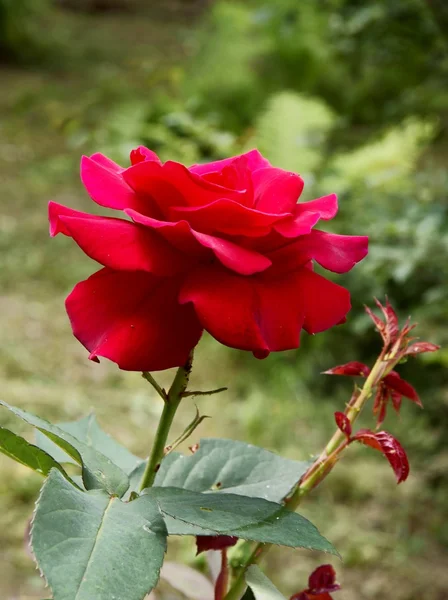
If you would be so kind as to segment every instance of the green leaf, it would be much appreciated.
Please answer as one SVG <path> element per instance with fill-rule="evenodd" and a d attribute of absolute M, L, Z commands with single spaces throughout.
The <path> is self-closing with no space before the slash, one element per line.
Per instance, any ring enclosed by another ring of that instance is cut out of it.
<path fill-rule="evenodd" d="M 27 467 L 44 476 L 48 475 L 52 468 L 56 468 L 68 479 L 70 479 L 60 464 L 53 459 L 53 457 L 48 454 L 43 450 L 31 444 L 26 440 L 6 428 L 0 427 L 0 452 Z"/>
<path fill-rule="evenodd" d="M 102 430 L 97 421 L 95 414 L 92 413 L 85 417 L 76 421 L 61 423 L 56 424 L 60 429 L 70 434 L 78 440 L 102 453 L 127 474 L 131 473 L 143 460 L 133 454 L 127 449 Z M 74 462 L 72 458 L 64 452 L 54 443 L 38 431 L 36 435 L 36 444 L 43 449 L 60 462 Z"/>
<path fill-rule="evenodd" d="M 54 600 L 141 600 L 156 585 L 166 549 L 167 531 L 162 517 L 155 502 L 136 500 L 130 503 L 124 503 L 116 497 L 111 497 L 99 490 L 84 492 L 76 489 L 67 482 L 58 471 L 52 470 L 42 489 L 36 508 L 31 535 L 33 550 L 40 568 L 53 592 Z"/>
<path fill-rule="evenodd" d="M 302 516 L 287 509 L 281 505 L 258 498 L 250 498 L 234 494 L 210 493 L 199 493 L 177 488 L 154 487 L 146 490 L 141 500 L 148 498 L 150 503 L 156 500 L 165 520 L 170 535 L 214 535 L 221 534 L 234 536 L 247 540 L 293 547 L 300 547 L 338 554 L 330 542 L 323 537 L 312 523 Z"/>
<path fill-rule="evenodd" d="M 285 598 L 273 584 L 263 573 L 257 565 L 251 565 L 248 569 L 245 576 L 246 582 L 251 589 L 256 600 L 286 600 Z"/>
<path fill-rule="evenodd" d="M 292 489 L 308 468 L 309 463 L 289 460 L 261 448 L 238 441 L 212 438 L 200 440 L 199 450 L 190 456 L 174 453 L 170 454 L 163 460 L 155 480 L 154 486 L 175 487 L 201 492 L 217 488 L 222 492 L 261 498 L 279 503 Z"/>
<path fill-rule="evenodd" d="M 78 464 L 83 467 L 83 482 L 87 489 L 105 489 L 109 494 L 121 496 L 125 493 L 129 486 L 129 480 L 126 474 L 107 457 L 51 423 L 21 409 L 11 406 L 0 400 L 0 404 L 43 433 L 68 454 Z"/>

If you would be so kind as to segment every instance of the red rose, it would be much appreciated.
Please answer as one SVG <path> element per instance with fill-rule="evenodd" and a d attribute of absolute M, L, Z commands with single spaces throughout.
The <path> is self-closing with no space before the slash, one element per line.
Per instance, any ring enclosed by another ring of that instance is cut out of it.
<path fill-rule="evenodd" d="M 205 329 L 220 342 L 231 347 L 251 351 L 259 358 L 266 357 L 270 352 L 298 348 L 301 328 L 310 333 L 321 332 L 343 321 L 350 308 L 349 292 L 313 272 L 313 261 L 336 273 L 347 272 L 367 254 L 367 238 L 336 235 L 312 229 L 318 221 L 332 219 L 338 210 L 335 194 L 297 205 L 304 183 L 298 175 L 275 168 L 255 150 L 230 159 L 189 167 L 170 161 L 163 164 L 153 152 L 141 147 L 131 153 L 131 166 L 124 169 L 100 153 L 82 158 L 81 178 L 90 196 L 98 205 L 122 211 L 127 220 L 86 214 L 51 202 L 49 208 L 51 236 L 61 233 L 72 237 L 84 252 L 104 267 L 76 286 L 65 302 L 74 334 L 90 352 L 90 358 L 106 357 L 126 370 L 158 370 L 183 365 Z"/>

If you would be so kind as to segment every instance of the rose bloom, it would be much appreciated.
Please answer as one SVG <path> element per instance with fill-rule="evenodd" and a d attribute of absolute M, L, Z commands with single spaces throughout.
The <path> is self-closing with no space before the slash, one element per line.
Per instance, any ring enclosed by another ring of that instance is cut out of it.
<path fill-rule="evenodd" d="M 313 229 L 318 221 L 332 219 L 337 211 L 337 197 L 333 194 L 307 202 L 297 203 L 304 184 L 299 175 L 274 167 L 256 150 L 229 159 L 186 167 L 172 160 L 162 163 L 155 153 L 142 146 L 130 153 L 131 167 L 123 168 L 102 154 L 82 158 L 81 179 L 92 199 L 100 206 L 119 211 L 122 219 L 88 214 L 49 202 L 50 235 L 60 233 L 72 237 L 82 250 L 103 267 L 86 280 L 78 283 L 65 302 L 75 337 L 90 351 L 89 359 L 108 358 L 126 370 L 160 370 L 183 365 L 205 329 L 221 343 L 233 348 L 252 351 L 257 358 L 265 358 L 270 352 L 292 349 L 299 347 L 301 328 L 310 333 L 318 333 L 344 321 L 350 306 L 350 292 L 313 271 L 313 261 L 334 273 L 346 273 L 367 254 L 367 238 L 363 236 L 341 236 Z"/>

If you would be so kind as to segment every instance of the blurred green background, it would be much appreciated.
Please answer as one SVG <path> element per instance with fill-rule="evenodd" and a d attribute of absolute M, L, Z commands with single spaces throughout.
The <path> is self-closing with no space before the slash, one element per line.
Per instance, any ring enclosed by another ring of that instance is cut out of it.
<path fill-rule="evenodd" d="M 68 238 L 48 239 L 46 205 L 49 198 L 82 210 L 94 209 L 77 176 L 80 154 L 101 151 L 126 165 L 129 149 L 144 143 L 163 157 L 188 163 L 225 157 L 256 146 L 277 166 L 300 172 L 306 180 L 305 199 L 336 191 L 340 196 L 340 211 L 332 231 L 370 235 L 370 256 L 350 274 L 337 279 L 352 290 L 353 309 L 347 324 L 313 338 L 304 337 L 301 350 L 271 356 L 263 362 L 204 338 L 197 353 L 193 387 L 229 385 L 228 393 L 199 401 L 200 410 L 213 417 L 202 424 L 199 434 L 247 440 L 300 460 L 318 451 L 333 429 L 333 412 L 342 408 L 351 391 L 351 382 L 319 375 L 323 370 L 349 360 L 373 361 L 381 345 L 362 309 L 387 293 L 403 320 L 410 314 L 422 339 L 442 344 L 441 352 L 404 363 L 400 372 L 419 389 L 425 410 L 405 402 L 400 417 L 390 413 L 383 427 L 396 435 L 408 452 L 413 473 L 398 489 L 385 459 L 365 448 L 353 448 L 329 478 L 301 508 L 336 545 L 345 562 L 334 561 L 343 590 L 335 596 L 342 599 L 446 600 L 448 596 L 448 447 L 448 386 L 446 372 L 448 364 L 448 176 L 445 166 L 448 153 L 448 9 L 444 0 L 175 0 L 0 0 L 0 286 L 0 373 L 2 398 L 55 420 L 77 419 L 94 408 L 103 427 L 143 457 L 148 450 L 162 406 L 138 374 L 120 372 L 114 365 L 90 363 L 83 348 L 73 339 L 62 302 L 73 285 L 96 268 Z M 40 483 L 37 477 L 2 456 L 0 460 L 0 599 L 37 600 L 48 596 L 25 547 L 24 533 Z M 269 556 L 267 570 L 284 594 L 304 588 L 309 571 L 329 558 L 306 552 L 276 549 Z M 185 540 L 170 547 L 170 555 L 197 565 L 192 544 Z M 195 413 L 192 403 L 184 402 L 173 435 Z M 2 413 L 0 423 L 31 433 Z M 173 590 L 164 589 L 162 598 L 178 598 Z M 364 415 L 363 425 L 373 426 L 371 414 Z M 170 373 L 160 375 L 161 382 L 169 381 Z"/>

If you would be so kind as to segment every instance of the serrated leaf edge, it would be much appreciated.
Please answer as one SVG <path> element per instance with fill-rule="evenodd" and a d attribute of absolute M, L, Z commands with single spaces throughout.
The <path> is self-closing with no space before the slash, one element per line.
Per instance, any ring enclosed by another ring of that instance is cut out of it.
<path fill-rule="evenodd" d="M 90 472 L 97 481 L 100 482 L 97 476 L 94 472 L 87 468 L 80 452 L 74 447 L 72 443 L 67 441 L 63 437 L 32 424 L 32 423 L 19 414 L 15 412 L 16 407 L 10 405 L 4 401 L 0 399 L 0 407 L 1 405 L 30 426 L 40 431 L 44 435 L 65 451 L 53 438 L 60 439 L 66 443 L 73 451 L 75 455 L 72 458 L 77 461 L 78 465 L 81 466 L 83 473 L 83 481 L 84 479 L 84 471 Z M 54 428 L 61 431 L 64 435 L 74 439 L 79 443 L 98 454 L 104 461 L 121 471 L 128 481 L 128 487 L 123 493 L 123 495 L 129 490 L 129 478 L 125 472 L 106 456 L 91 446 L 89 446 L 71 434 L 61 429 L 46 419 L 37 416 L 30 413 L 31 416 L 35 416 L 40 420 Z M 109 495 L 110 491 L 104 488 L 99 488 Z M 27 413 L 24 409 L 17 408 L 18 411 Z"/>
<path fill-rule="evenodd" d="M 40 489 L 39 494 L 34 504 L 34 509 L 32 514 L 29 540 L 28 544 L 36 566 L 36 570 L 38 570 L 41 578 L 43 579 L 46 588 L 50 589 L 53 595 L 53 590 L 50 585 L 43 571 L 40 566 L 39 562 L 34 552 L 33 545 L 34 528 L 34 524 L 37 513 L 39 507 L 39 503 L 42 497 L 45 487 L 48 483 L 50 474 L 53 470 L 51 468 L 49 475 L 48 475 Z"/>

